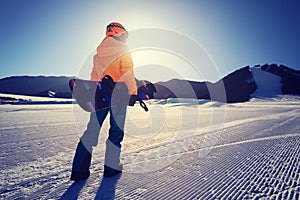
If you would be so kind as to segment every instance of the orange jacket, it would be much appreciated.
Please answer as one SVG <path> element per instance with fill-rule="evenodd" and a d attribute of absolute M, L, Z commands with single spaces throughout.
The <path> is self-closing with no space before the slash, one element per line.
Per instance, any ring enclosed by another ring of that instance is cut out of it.
<path fill-rule="evenodd" d="M 111 37 L 106 37 L 97 48 L 97 53 L 93 59 L 93 68 L 91 74 L 91 81 L 101 81 L 105 75 L 110 75 L 115 82 L 123 82 L 127 85 L 129 94 L 137 94 L 137 88 L 135 79 L 133 71 L 133 63 L 128 49 L 124 43 L 115 39 Z"/>

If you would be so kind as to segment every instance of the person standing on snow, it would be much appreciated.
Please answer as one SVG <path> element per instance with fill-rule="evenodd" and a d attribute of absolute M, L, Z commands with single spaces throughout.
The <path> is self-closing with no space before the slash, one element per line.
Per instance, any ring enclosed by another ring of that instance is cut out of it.
<path fill-rule="evenodd" d="M 111 22 L 106 29 L 106 36 L 97 48 L 97 53 L 93 58 L 93 68 L 91 74 L 91 81 L 102 81 L 103 78 L 110 76 L 119 88 L 122 88 L 127 91 L 130 96 L 129 103 L 125 101 L 121 105 L 115 106 L 91 113 L 89 122 L 86 129 L 81 138 L 77 146 L 72 166 L 71 180 L 77 181 L 87 179 L 90 174 L 89 168 L 91 163 L 91 159 L 93 147 L 97 145 L 101 127 L 108 113 L 110 113 L 110 124 L 109 135 L 106 143 L 106 147 L 104 169 L 104 177 L 110 177 L 122 172 L 123 167 L 120 163 L 121 143 L 124 136 L 124 125 L 125 121 L 127 104 L 133 106 L 138 99 L 137 94 L 137 88 L 135 78 L 133 71 L 133 63 L 127 47 L 125 44 L 128 34 L 124 26 L 116 22 Z"/>

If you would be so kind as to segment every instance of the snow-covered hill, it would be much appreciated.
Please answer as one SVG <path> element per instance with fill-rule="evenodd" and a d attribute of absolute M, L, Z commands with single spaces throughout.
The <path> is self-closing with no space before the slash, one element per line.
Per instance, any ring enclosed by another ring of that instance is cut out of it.
<path fill-rule="evenodd" d="M 257 86 L 257 88 L 254 93 L 252 93 L 251 97 L 274 97 L 274 96 L 282 94 L 281 88 L 282 88 L 281 78 L 278 76 L 268 72 L 264 71 L 260 68 L 256 67 L 250 69 L 254 79 Z"/>
<path fill-rule="evenodd" d="M 57 76 L 14 76 L 0 79 L 0 93 L 13 94 L 25 95 L 34 96 L 50 97 L 67 98 L 71 98 L 71 94 L 69 89 L 68 82 L 73 77 Z"/>
<path fill-rule="evenodd" d="M 157 90 L 157 98 L 163 99 L 172 97 L 173 98 L 187 98 L 209 99 L 222 102 L 235 103 L 248 101 L 253 97 L 260 97 L 264 98 L 269 97 L 273 97 L 277 95 L 286 94 L 300 95 L 300 72 L 282 65 L 277 65 L 273 64 L 267 65 L 258 65 L 251 67 L 247 66 L 233 72 L 224 77 L 215 83 L 205 82 L 199 82 L 184 80 L 172 80 L 165 82 L 154 83 Z"/>

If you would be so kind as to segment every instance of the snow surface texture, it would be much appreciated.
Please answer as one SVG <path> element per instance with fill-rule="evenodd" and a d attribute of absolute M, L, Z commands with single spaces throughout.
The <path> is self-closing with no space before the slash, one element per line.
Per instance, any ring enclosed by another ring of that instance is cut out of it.
<path fill-rule="evenodd" d="M 300 199 L 300 98 L 296 96 L 281 96 L 273 99 L 259 99 L 255 98 L 246 103 L 230 104 L 223 104 L 207 101 L 200 101 L 193 105 L 190 101 L 179 103 L 173 100 L 148 102 L 150 110 L 148 114 L 137 106 L 128 108 L 128 118 L 126 124 L 126 134 L 123 144 L 122 162 L 124 163 L 124 174 L 111 178 L 103 178 L 103 161 L 106 137 L 109 125 L 107 120 L 104 124 L 100 135 L 98 147 L 94 148 L 90 178 L 86 181 L 75 183 L 69 180 L 71 166 L 74 153 L 78 139 L 87 124 L 88 113 L 81 112 L 76 105 L 0 105 L 0 153 L 0 198 L 7 199 L 190 199 Z"/>
<path fill-rule="evenodd" d="M 250 68 L 256 84 L 257 84 L 257 88 L 255 92 L 250 96 L 255 97 L 274 97 L 277 95 L 278 95 L 282 94 L 281 90 L 282 86 L 281 81 L 281 77 L 278 76 L 266 71 L 264 71 L 260 68 L 255 67 L 251 68 Z"/>

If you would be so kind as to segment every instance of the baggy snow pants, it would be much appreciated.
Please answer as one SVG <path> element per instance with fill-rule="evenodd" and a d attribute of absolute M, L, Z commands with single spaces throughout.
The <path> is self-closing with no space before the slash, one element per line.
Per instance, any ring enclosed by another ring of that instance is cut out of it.
<path fill-rule="evenodd" d="M 72 172 L 81 173 L 89 173 L 89 169 L 91 161 L 91 156 L 93 147 L 97 146 L 100 130 L 105 119 L 110 112 L 110 125 L 109 134 L 108 138 L 106 142 L 105 163 L 104 164 L 109 167 L 114 169 L 118 169 L 120 164 L 121 143 L 124 137 L 124 128 L 127 106 L 128 105 L 119 105 L 104 109 L 90 114 L 90 119 L 86 129 L 81 138 L 77 146 L 73 162 L 72 168 Z"/>

